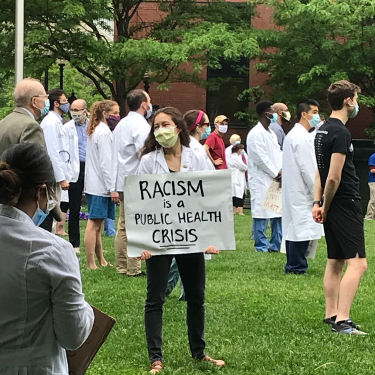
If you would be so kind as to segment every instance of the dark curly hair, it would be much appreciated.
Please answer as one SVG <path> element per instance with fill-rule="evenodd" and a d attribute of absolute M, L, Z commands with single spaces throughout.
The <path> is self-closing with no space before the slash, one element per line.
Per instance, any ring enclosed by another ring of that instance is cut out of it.
<path fill-rule="evenodd" d="M 161 149 L 162 147 L 156 140 L 154 134 L 154 127 L 155 119 L 158 115 L 162 113 L 166 114 L 170 116 L 172 120 L 180 131 L 179 135 L 180 137 L 180 142 L 184 147 L 189 147 L 190 143 L 190 138 L 185 121 L 180 111 L 173 107 L 166 107 L 158 110 L 155 114 L 151 127 L 150 132 L 146 140 L 143 148 L 141 153 L 141 157 L 157 149 Z"/>

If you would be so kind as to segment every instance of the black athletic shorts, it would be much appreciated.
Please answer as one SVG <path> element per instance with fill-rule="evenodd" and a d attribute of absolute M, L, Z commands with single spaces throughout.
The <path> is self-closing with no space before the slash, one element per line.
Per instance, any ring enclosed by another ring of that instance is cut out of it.
<path fill-rule="evenodd" d="M 335 200 L 335 198 L 332 202 L 327 214 L 327 218 L 324 224 L 324 228 L 327 247 L 327 253 L 328 259 L 350 259 L 354 258 L 358 255 L 361 259 L 366 257 L 365 250 L 362 207 L 361 206 L 361 201 L 353 199 L 343 199 Z"/>

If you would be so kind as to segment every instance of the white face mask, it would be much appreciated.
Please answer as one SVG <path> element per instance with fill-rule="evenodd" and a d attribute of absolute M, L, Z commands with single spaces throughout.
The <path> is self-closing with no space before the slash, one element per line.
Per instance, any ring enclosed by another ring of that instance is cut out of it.
<path fill-rule="evenodd" d="M 218 131 L 221 133 L 226 133 L 228 129 L 228 125 L 223 125 L 217 124 L 218 128 Z"/>

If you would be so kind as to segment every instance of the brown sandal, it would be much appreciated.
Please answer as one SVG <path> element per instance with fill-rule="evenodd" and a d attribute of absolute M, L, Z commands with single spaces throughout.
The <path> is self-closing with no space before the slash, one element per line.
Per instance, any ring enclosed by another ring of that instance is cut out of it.
<path fill-rule="evenodd" d="M 162 362 L 160 361 L 156 361 L 152 363 L 150 368 L 150 372 L 151 374 L 155 374 L 162 370 L 163 368 Z"/>
<path fill-rule="evenodd" d="M 202 360 L 202 361 L 206 361 L 212 363 L 216 366 L 219 367 L 223 367 L 225 366 L 225 362 L 222 360 L 217 360 L 213 359 L 210 357 L 206 355 Z"/>

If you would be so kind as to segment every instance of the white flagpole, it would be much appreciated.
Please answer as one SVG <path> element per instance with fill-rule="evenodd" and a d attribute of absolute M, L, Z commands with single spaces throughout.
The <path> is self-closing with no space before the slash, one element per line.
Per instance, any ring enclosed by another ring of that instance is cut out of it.
<path fill-rule="evenodd" d="M 24 0 L 16 0 L 16 8 L 15 31 L 15 84 L 19 83 L 23 79 L 24 63 L 23 58 L 24 60 Z"/>

